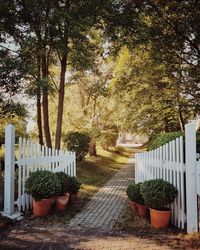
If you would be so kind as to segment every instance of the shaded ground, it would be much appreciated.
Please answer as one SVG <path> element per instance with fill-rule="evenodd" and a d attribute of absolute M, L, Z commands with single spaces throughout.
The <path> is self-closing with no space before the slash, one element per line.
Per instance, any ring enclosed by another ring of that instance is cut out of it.
<path fill-rule="evenodd" d="M 172 227 L 164 230 L 153 229 L 150 224 L 145 220 L 144 220 L 134 215 L 127 201 L 125 210 L 116 224 L 113 230 L 105 230 L 85 229 L 78 227 L 74 228 L 68 227 L 68 220 L 64 221 L 67 212 L 58 214 L 52 214 L 46 218 L 36 219 L 29 215 L 24 220 L 12 223 L 7 220 L 8 225 L 0 230 L 0 249 L 53 249 L 57 250 L 61 249 L 98 250 L 109 249 L 114 250 L 145 249 L 150 249 L 154 250 L 161 249 L 181 249 L 185 250 L 190 249 L 200 249 L 200 234 L 186 235 L 184 232 Z M 68 207 L 68 213 L 76 211 L 77 206 Z"/>
<path fill-rule="evenodd" d="M 84 206 L 91 196 L 93 194 L 88 195 L 86 189 L 82 189 L 79 201 L 76 205 L 70 206 L 68 208 L 64 213 L 56 213 L 52 212 L 47 218 L 35 219 L 29 214 L 26 215 L 24 220 L 13 223 L 7 220 L 5 221 L 0 219 L 1 224 L 0 225 L 0 249 L 57 249 L 99 250 L 108 249 L 114 250 L 145 249 L 150 249 L 154 250 L 161 249 L 200 249 L 200 238 L 199 234 L 195 234 L 189 236 L 174 228 L 170 228 L 165 230 L 161 230 L 153 229 L 148 222 L 133 215 L 132 211 L 128 203 L 123 213 L 115 225 L 113 230 L 85 229 L 79 227 L 73 228 L 68 226 L 69 220 Z M 107 176 L 103 174 L 98 175 L 99 181 L 98 183 L 104 183 Z M 120 168 L 120 164 L 115 161 L 114 167 L 115 171 L 111 170 L 113 173 Z M 95 173 L 102 173 L 102 169 L 104 169 L 104 164 L 102 164 L 99 170 L 95 169 Z M 108 162 L 107 156 L 104 155 L 103 161 L 105 160 Z M 96 192 L 101 184 L 97 184 L 95 192 Z M 88 173 L 91 165 L 86 166 Z M 105 180 L 100 180 L 104 175 Z M 96 164 L 97 160 L 96 158 L 93 163 Z M 113 160 L 115 157 L 115 153 L 113 153 Z M 125 158 L 128 158 L 128 153 Z M 84 196 L 84 191 L 87 194 Z M 107 171 L 108 176 L 110 176 Z"/>

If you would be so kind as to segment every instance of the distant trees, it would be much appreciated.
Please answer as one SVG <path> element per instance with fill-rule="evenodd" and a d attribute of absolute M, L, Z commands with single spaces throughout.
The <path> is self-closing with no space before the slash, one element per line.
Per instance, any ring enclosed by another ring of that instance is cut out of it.
<path fill-rule="evenodd" d="M 197 1 L 133 1 L 125 1 L 124 4 L 115 5 L 115 10 L 108 23 L 107 31 L 111 42 L 117 52 L 125 45 L 129 50 L 129 54 L 127 58 L 122 59 L 125 54 L 120 53 L 121 70 L 116 77 L 118 84 L 115 84 L 115 92 L 121 96 L 121 105 L 127 111 L 119 116 L 124 120 L 124 125 L 130 129 L 150 134 L 162 131 L 173 131 L 179 129 L 183 130 L 185 124 L 189 118 L 197 116 L 200 112 L 198 103 L 199 101 L 199 65 L 200 31 L 198 23 L 200 16 L 200 3 Z"/>
<path fill-rule="evenodd" d="M 157 63 L 151 58 L 151 54 L 145 48 L 141 47 L 136 49 L 132 52 L 125 47 L 121 51 L 115 69 L 115 77 L 113 80 L 113 91 L 121 103 L 122 109 L 127 110 L 119 115 L 120 120 L 124 121 L 122 126 L 130 130 L 148 134 L 149 135 L 163 131 L 168 132 L 179 130 L 183 130 L 188 118 L 196 115 L 195 107 L 191 103 L 187 96 L 183 95 L 183 90 L 176 80 L 174 80 L 168 72 L 168 67 L 162 63 Z"/>

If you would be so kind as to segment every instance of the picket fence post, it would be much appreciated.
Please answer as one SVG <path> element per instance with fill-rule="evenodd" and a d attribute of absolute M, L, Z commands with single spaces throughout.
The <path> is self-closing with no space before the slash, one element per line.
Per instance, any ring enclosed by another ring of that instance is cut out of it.
<path fill-rule="evenodd" d="M 5 135 L 5 179 L 4 198 L 4 214 L 8 216 L 11 216 L 14 212 L 14 183 L 15 165 L 14 167 L 15 159 L 15 127 L 11 125 L 7 125 L 9 126 L 6 126 Z"/>
<path fill-rule="evenodd" d="M 191 233 L 198 232 L 198 227 L 197 206 L 197 190 L 196 169 L 197 165 L 196 160 L 196 124 L 195 122 L 191 122 L 185 125 L 185 144 L 186 160 L 185 158 L 186 164 L 186 190 L 187 204 L 186 202 L 187 210 L 187 233 Z"/>

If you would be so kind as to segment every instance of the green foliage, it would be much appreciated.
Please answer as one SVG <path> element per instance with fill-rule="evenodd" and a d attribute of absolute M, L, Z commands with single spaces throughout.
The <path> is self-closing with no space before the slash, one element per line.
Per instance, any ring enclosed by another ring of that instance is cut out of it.
<path fill-rule="evenodd" d="M 161 179 L 156 179 L 152 180 L 146 181 L 141 184 L 140 190 L 142 195 L 144 199 L 145 205 L 150 206 L 148 207 L 158 209 L 163 209 L 166 205 L 171 204 L 175 199 L 177 195 L 177 190 L 173 185 L 168 182 Z"/>
<path fill-rule="evenodd" d="M 114 147 L 116 145 L 116 141 L 118 137 L 118 133 L 117 135 L 116 131 L 112 130 L 107 130 L 109 131 L 105 131 L 101 132 L 100 142 L 103 149 L 108 150 L 110 146 L 111 147 Z"/>
<path fill-rule="evenodd" d="M 197 149 L 197 153 L 200 153 L 200 131 L 197 131 L 196 136 L 196 143 Z"/>
<path fill-rule="evenodd" d="M 77 179 L 76 177 L 69 177 L 68 179 L 69 183 L 68 188 L 68 192 L 71 194 L 75 194 L 79 191 L 81 184 Z"/>
<path fill-rule="evenodd" d="M 184 132 L 178 131 L 176 132 L 166 133 L 162 133 L 155 136 L 148 142 L 148 151 L 153 150 L 168 143 L 173 140 L 181 136 L 183 137 L 183 143 L 185 143 L 185 136 Z M 197 153 L 200 153 L 200 131 L 197 131 L 196 134 L 196 141 Z"/>
<path fill-rule="evenodd" d="M 153 59 L 151 53 L 151 46 L 149 45 L 147 49 L 143 46 L 139 46 L 132 51 L 125 46 L 121 50 L 114 70 L 115 74 L 112 83 L 112 90 L 116 97 L 116 101 L 122 112 L 117 112 L 121 125 L 125 130 L 136 131 L 141 134 L 145 134 L 149 136 L 163 132 L 170 132 L 182 130 L 184 129 L 184 125 L 191 117 L 195 116 L 195 107 L 189 104 L 192 102 L 182 93 L 183 90 L 178 83 L 169 73 L 169 65 Z"/>
<path fill-rule="evenodd" d="M 64 193 L 68 192 L 69 184 L 69 176 L 63 172 L 57 172 L 55 173 L 57 177 L 58 178 L 61 185 L 61 189 L 60 190 L 59 195 L 63 195 Z"/>
<path fill-rule="evenodd" d="M 131 183 L 127 188 L 126 192 L 128 196 L 131 201 L 134 201 L 142 205 L 144 205 L 144 200 L 142 196 L 140 191 L 141 183 L 135 184 L 136 183 Z"/>
<path fill-rule="evenodd" d="M 157 135 L 150 140 L 148 144 L 148 151 L 153 150 L 170 142 L 171 141 L 176 139 L 177 137 L 184 136 L 184 132 L 178 131 L 177 132 L 163 133 Z"/>
<path fill-rule="evenodd" d="M 64 144 L 69 151 L 73 151 L 76 153 L 76 157 L 79 161 L 83 160 L 85 156 L 89 151 L 89 145 L 91 140 L 90 136 L 86 133 L 76 132 L 70 132 L 68 133 L 67 133 L 64 139 Z"/>
<path fill-rule="evenodd" d="M 84 133 L 88 134 L 90 136 L 91 140 L 97 141 L 100 137 L 101 136 L 101 132 L 99 128 L 93 127 L 95 128 L 87 128 L 82 131 Z"/>
<path fill-rule="evenodd" d="M 32 195 L 32 196 L 35 200 L 39 200 L 52 197 L 52 196 L 57 194 L 59 193 L 61 189 L 61 185 L 59 180 L 57 176 L 53 173 L 49 171 L 45 170 L 37 170 L 36 172 L 32 172 L 25 182 L 25 189 L 26 193 Z"/>
<path fill-rule="evenodd" d="M 9 124 L 11 124 L 16 127 L 16 140 L 18 140 L 20 136 L 21 137 L 26 137 L 26 123 L 25 119 L 24 119 L 20 117 L 15 115 L 11 115 L 7 114 L 8 115 L 2 115 L 1 117 L 1 110 L 0 113 L 0 145 L 5 143 L 5 126 Z"/>
<path fill-rule="evenodd" d="M 27 73 L 28 69 L 28 65 L 22 61 L 24 60 L 18 56 L 20 55 L 12 55 L 8 50 L 2 49 L 0 51 L 0 86 L 1 90 L 0 97 L 2 93 L 6 93 L 15 94 L 21 89 L 21 86 L 23 78 Z"/>

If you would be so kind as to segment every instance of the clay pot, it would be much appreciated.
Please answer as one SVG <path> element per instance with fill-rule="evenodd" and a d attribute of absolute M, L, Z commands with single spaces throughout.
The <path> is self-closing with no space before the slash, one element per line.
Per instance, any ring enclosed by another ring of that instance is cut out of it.
<path fill-rule="evenodd" d="M 46 216 L 48 215 L 51 208 L 52 200 L 50 199 L 43 199 L 39 201 L 36 201 L 34 198 L 33 200 L 33 215 L 36 217 Z"/>
<path fill-rule="evenodd" d="M 129 202 L 133 211 L 135 215 L 138 215 L 138 210 L 137 203 L 135 202 L 130 200 Z"/>
<path fill-rule="evenodd" d="M 145 206 L 137 203 L 137 207 L 139 216 L 142 218 L 146 219 L 147 217 L 148 211 L 148 207 Z"/>
<path fill-rule="evenodd" d="M 150 215 L 151 225 L 156 228 L 164 228 L 168 227 L 171 215 L 171 210 L 169 209 L 164 210 L 166 211 L 160 211 L 155 209 L 151 209 L 150 207 Z"/>
<path fill-rule="evenodd" d="M 59 196 L 56 198 L 55 205 L 57 211 L 64 211 L 66 209 L 69 199 L 69 195 L 67 192 L 65 195 L 61 196 Z"/>
<path fill-rule="evenodd" d="M 69 200 L 71 204 L 76 204 L 78 199 L 78 193 L 74 193 L 76 194 L 70 194 L 70 196 Z"/>

